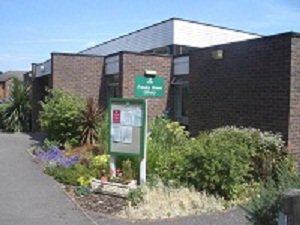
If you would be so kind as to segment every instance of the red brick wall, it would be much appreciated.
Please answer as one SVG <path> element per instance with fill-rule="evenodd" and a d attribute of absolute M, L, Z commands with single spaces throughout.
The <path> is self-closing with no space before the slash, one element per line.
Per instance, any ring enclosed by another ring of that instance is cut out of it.
<path fill-rule="evenodd" d="M 10 96 L 10 92 L 9 87 L 12 83 L 13 80 L 11 79 L 9 79 L 3 82 L 0 82 L 0 100 L 3 99 L 4 99 Z"/>
<path fill-rule="evenodd" d="M 122 97 L 127 98 L 134 97 L 134 76 L 144 74 L 145 69 L 153 70 L 157 71 L 157 74 L 164 78 L 165 82 L 165 96 L 160 98 L 149 98 L 148 103 L 148 113 L 150 118 L 160 115 L 170 106 L 169 98 L 169 94 L 171 74 L 172 59 L 171 57 L 161 56 L 149 55 L 130 53 L 121 53 L 121 60 L 122 66 L 121 70 L 122 88 Z"/>
<path fill-rule="evenodd" d="M 290 98 L 290 107 L 289 128 L 289 133 L 288 148 L 293 152 L 294 152 L 297 158 L 298 162 L 300 162 L 300 36 L 294 36 L 291 41 L 291 47 L 292 51 L 291 58 L 291 65 Z"/>
<path fill-rule="evenodd" d="M 95 98 L 96 101 L 99 101 L 100 92 L 104 90 L 101 85 L 102 73 L 103 75 L 104 58 L 99 56 L 80 55 L 76 54 L 52 53 L 52 70 L 53 88 L 58 88 L 70 91 L 79 94 L 81 97 L 86 98 L 91 96 Z"/>
<path fill-rule="evenodd" d="M 233 125 L 258 128 L 282 133 L 286 142 L 288 138 L 289 98 L 290 76 L 290 71 L 291 39 L 290 35 L 278 35 L 265 38 L 207 48 L 194 52 L 190 53 L 190 91 L 189 114 L 189 123 L 191 132 L 195 134 L 200 130 L 206 130 L 228 125 Z M 214 49 L 222 49 L 224 54 L 224 58 L 219 60 L 213 59 L 211 54 Z"/>
<path fill-rule="evenodd" d="M 4 99 L 5 97 L 5 82 L 0 82 L 0 100 Z"/>

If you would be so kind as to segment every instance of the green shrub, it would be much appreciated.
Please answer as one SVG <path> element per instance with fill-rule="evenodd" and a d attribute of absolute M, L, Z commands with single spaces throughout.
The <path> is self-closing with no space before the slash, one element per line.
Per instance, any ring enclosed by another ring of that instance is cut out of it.
<path fill-rule="evenodd" d="M 126 160 L 122 162 L 122 166 L 123 176 L 125 181 L 129 181 L 133 179 L 134 177 L 134 172 L 133 172 L 131 160 L 127 159 L 129 160 Z"/>
<path fill-rule="evenodd" d="M 45 101 L 41 103 L 42 108 L 39 119 L 41 126 L 42 130 L 45 131 L 49 140 L 59 142 L 61 145 L 70 144 L 72 145 L 80 143 L 80 138 L 82 131 L 82 125 L 81 114 L 85 108 L 85 104 L 83 100 L 78 96 L 61 90 L 52 90 L 49 95 L 45 99 Z"/>
<path fill-rule="evenodd" d="M 276 166 L 288 156 L 284 143 L 280 135 L 267 132 L 262 132 L 257 129 L 247 128 L 225 127 L 216 129 L 208 133 L 202 133 L 195 138 L 189 138 L 183 127 L 178 124 L 162 118 L 158 118 L 153 123 L 150 130 L 150 136 L 148 140 L 147 157 L 147 172 L 149 177 L 154 176 L 160 177 L 163 182 L 167 184 L 171 181 L 176 184 L 187 185 L 193 185 L 199 190 L 204 190 L 210 193 L 220 195 L 228 199 L 236 199 L 244 192 L 245 188 L 251 188 L 251 185 L 270 177 L 276 178 Z"/>
<path fill-rule="evenodd" d="M 58 142 L 54 140 L 52 141 L 47 138 L 45 138 L 39 145 L 42 149 L 47 150 L 52 147 L 57 146 L 59 146 L 59 143 Z"/>
<path fill-rule="evenodd" d="M 280 210 L 281 204 L 281 197 L 283 192 L 295 188 L 300 188 L 300 173 L 291 167 L 291 159 L 287 159 L 277 167 L 278 176 L 276 180 L 271 178 L 266 182 L 262 182 L 258 191 L 253 195 L 251 199 L 246 205 L 242 206 L 246 213 L 246 217 L 251 225 L 277 225 L 278 214 Z"/>
<path fill-rule="evenodd" d="M 109 156 L 110 155 L 104 154 L 101 155 L 93 156 L 90 161 L 91 161 L 90 166 L 89 165 L 90 170 L 95 171 L 96 177 L 98 177 L 98 178 L 102 176 L 109 176 L 110 174 Z"/>
<path fill-rule="evenodd" d="M 137 206 L 144 201 L 144 193 L 142 187 L 138 187 L 135 189 L 133 189 L 129 191 L 128 195 L 128 199 L 130 202 L 132 206 Z"/>
<path fill-rule="evenodd" d="M 136 156 L 122 156 L 122 155 L 117 157 L 116 164 L 117 168 L 121 169 L 123 173 L 123 175 L 132 177 L 130 178 L 132 179 L 138 179 L 139 170 L 140 162 L 140 157 Z M 125 172 L 124 169 L 127 170 L 129 171 Z M 126 175 L 125 174 L 126 172 L 128 174 Z M 128 178 L 130 177 L 126 177 Z"/>
<path fill-rule="evenodd" d="M 186 131 L 184 126 L 182 126 L 177 122 L 173 122 L 167 119 L 162 117 L 157 117 L 150 126 L 150 136 L 148 137 L 147 154 L 147 172 L 149 176 L 158 175 L 166 184 L 171 180 L 177 183 L 184 178 L 181 177 L 185 177 L 184 173 L 184 169 L 185 159 L 184 160 L 185 147 L 189 141 L 189 133 Z"/>
<path fill-rule="evenodd" d="M 4 122 L 3 124 L 4 118 L 4 114 L 7 104 L 3 103 L 1 104 L 0 105 L 0 129 L 4 129 Z"/>
<path fill-rule="evenodd" d="M 99 177 L 99 171 L 91 169 L 83 165 L 79 164 L 76 164 L 68 168 L 62 167 L 46 168 L 45 172 L 49 175 L 54 177 L 54 179 L 61 183 L 74 186 L 79 185 L 79 178 L 82 177 Z"/>
<path fill-rule="evenodd" d="M 1 107 L 1 114 L 2 126 L 6 131 L 13 132 L 17 132 L 28 131 L 30 127 L 31 110 L 30 97 L 31 90 L 30 86 L 26 85 L 22 82 L 14 78 L 12 84 L 11 92 L 10 97 L 7 103 L 4 103 L 4 106 Z"/>
<path fill-rule="evenodd" d="M 284 146 L 284 142 L 280 134 L 275 134 L 271 132 L 263 132 L 258 129 L 250 128 L 242 128 L 232 127 L 226 126 L 228 127 L 219 128 L 214 130 L 209 134 L 212 136 L 221 134 L 225 134 L 227 136 L 235 136 L 240 143 L 243 143 L 248 146 L 249 149 L 252 153 L 251 163 L 252 171 L 252 178 L 258 181 L 262 179 L 264 180 L 270 177 L 276 177 L 276 165 L 280 165 L 282 160 L 288 156 L 286 149 Z"/>
<path fill-rule="evenodd" d="M 97 134 L 99 143 L 106 153 L 108 152 L 108 148 L 109 128 L 108 130 L 109 124 L 108 118 L 108 114 L 106 111 L 103 116 L 98 127 L 97 128 Z"/>
<path fill-rule="evenodd" d="M 248 185 L 270 177 L 277 177 L 277 172 L 276 167 L 282 163 L 280 162 L 288 157 L 286 149 L 284 147 L 284 143 L 280 135 L 269 132 L 263 132 L 257 129 L 248 128 L 224 127 L 214 130 L 207 134 L 201 134 L 193 141 L 189 143 L 186 157 L 188 161 L 186 171 L 188 175 L 188 183 L 194 185 L 199 189 L 208 191 L 211 193 L 220 195 L 228 199 L 236 199 Z"/>
<path fill-rule="evenodd" d="M 163 117 L 156 117 L 150 126 L 150 137 L 149 139 L 158 144 L 159 144 L 162 149 L 167 150 L 171 148 L 175 145 L 183 145 L 188 139 L 189 135 L 188 131 L 186 131 L 184 126 L 182 126 L 177 122 L 173 122 L 170 120 Z"/>
<path fill-rule="evenodd" d="M 130 192 L 128 194 L 128 199 L 131 203 L 132 206 L 136 206 L 139 205 L 142 201 L 143 203 L 144 197 L 144 193 L 141 187 L 137 187 L 136 189 L 130 190 Z"/>
<path fill-rule="evenodd" d="M 152 176 L 156 175 L 166 184 L 170 182 L 174 182 L 178 184 L 183 183 L 186 178 L 185 170 L 187 161 L 185 157 L 185 151 L 186 147 L 180 146 L 174 146 L 168 150 L 163 149 L 160 144 L 150 139 L 148 142 L 147 155 L 147 172 L 148 176 Z"/>
<path fill-rule="evenodd" d="M 61 183 L 68 185 L 72 185 L 74 186 L 78 185 L 78 181 L 77 180 L 79 177 L 78 173 L 74 168 L 74 167 L 67 168 L 61 167 L 56 167 L 54 168 L 47 168 L 45 171 L 47 174 L 54 177 L 54 179 Z"/>
<path fill-rule="evenodd" d="M 210 135 L 208 134 L 202 134 L 195 140 L 190 142 L 188 146 L 188 152 L 185 156 L 188 162 L 186 164 L 186 171 L 188 183 L 194 185 L 197 190 L 204 190 L 210 193 L 225 197 L 227 199 L 233 199 L 237 198 L 244 188 L 244 184 L 248 182 L 248 177 L 251 170 L 251 165 L 250 161 L 251 157 L 251 151 L 249 151 L 249 147 L 243 143 L 238 135 L 231 135 L 226 132 L 222 133 Z"/>
<path fill-rule="evenodd" d="M 85 186 L 76 186 L 74 190 L 77 195 L 80 196 L 86 196 L 90 194 L 91 192 L 90 188 Z"/>

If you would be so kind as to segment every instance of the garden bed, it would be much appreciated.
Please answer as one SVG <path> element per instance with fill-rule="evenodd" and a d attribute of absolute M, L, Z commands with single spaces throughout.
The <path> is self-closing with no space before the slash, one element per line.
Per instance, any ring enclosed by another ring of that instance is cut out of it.
<path fill-rule="evenodd" d="M 87 179 L 82 179 L 82 186 L 68 185 L 62 185 L 66 193 L 70 197 L 81 207 L 85 210 L 104 215 L 117 216 L 117 217 L 137 220 L 144 219 L 157 219 L 178 217 L 199 214 L 204 214 L 224 211 L 224 200 L 215 198 L 215 197 L 186 188 L 169 188 L 160 183 L 150 187 L 146 185 L 136 187 L 136 181 L 132 181 L 125 184 L 101 180 L 94 178 L 89 181 Z M 78 159 L 73 155 L 69 155 L 67 159 L 65 155 L 60 150 L 52 147 L 49 151 L 45 153 L 32 149 L 30 152 L 37 163 L 40 163 L 48 174 L 53 176 L 56 180 L 66 182 L 71 182 L 72 180 L 65 171 L 72 171 L 72 164 L 76 165 Z M 80 170 L 76 169 L 76 172 L 88 172 L 80 165 Z M 54 171 L 60 168 L 62 171 L 52 173 L 48 171 Z M 89 186 L 84 186 L 87 181 L 89 182 Z M 40 155 L 40 157 L 34 155 L 33 152 Z M 118 177 L 113 180 L 123 180 Z"/>
<path fill-rule="evenodd" d="M 149 129 L 149 136 L 147 140 L 147 173 L 150 183 L 129 191 L 129 187 L 123 186 L 129 181 L 138 177 L 139 165 L 140 158 L 123 156 L 117 157 L 116 164 L 116 171 L 111 171 L 109 166 L 110 156 L 108 152 L 108 121 L 106 116 L 99 125 L 97 109 L 90 104 L 86 104 L 86 110 L 83 103 L 74 108 L 79 99 L 68 95 L 64 100 L 64 93 L 51 93 L 55 95 L 43 105 L 43 113 L 40 119 L 42 127 L 47 133 L 51 142 L 45 143 L 49 147 L 36 152 L 45 166 L 45 172 L 59 182 L 73 187 L 68 189 L 73 198 L 84 208 L 97 213 L 114 215 L 132 219 L 157 219 L 223 212 L 240 202 L 248 198 L 256 189 L 260 180 L 265 180 L 269 177 L 277 177 L 276 167 L 288 156 L 281 135 L 249 128 L 226 127 L 199 134 L 197 137 L 190 137 L 188 131 L 177 122 L 173 122 L 161 117 L 154 120 Z M 75 131 L 71 122 L 81 120 L 81 130 Z M 72 146 L 80 146 L 75 148 L 61 151 L 62 147 L 68 148 Z M 65 118 L 71 112 L 77 117 Z M 58 103 L 58 113 L 52 111 Z M 97 182 L 98 188 L 93 187 L 93 180 Z M 98 147 L 88 146 L 97 143 Z M 74 104 L 64 104 L 70 102 L 74 100 Z M 109 182 L 99 182 L 105 180 L 106 178 Z M 58 123 L 63 127 L 57 127 Z M 110 182 L 118 182 L 118 185 Z M 160 182 L 156 182 L 157 177 Z"/>
<path fill-rule="evenodd" d="M 124 210 L 128 203 L 126 198 L 116 196 L 116 195 L 105 194 L 101 193 L 92 193 L 88 195 L 77 195 L 73 186 L 65 186 L 65 190 L 71 198 L 75 200 L 83 209 L 97 213 L 102 214 L 108 215 L 112 215 L 114 216 Z"/>

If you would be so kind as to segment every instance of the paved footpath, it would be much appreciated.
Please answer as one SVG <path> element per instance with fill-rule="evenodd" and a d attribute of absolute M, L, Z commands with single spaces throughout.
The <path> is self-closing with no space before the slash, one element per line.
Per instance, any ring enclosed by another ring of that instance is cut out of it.
<path fill-rule="evenodd" d="M 127 220 L 119 219 L 107 218 L 99 216 L 93 215 L 91 212 L 90 214 L 97 223 L 102 225 L 248 225 L 243 213 L 240 209 L 234 209 L 229 212 L 216 214 L 207 215 L 193 216 L 178 218 L 174 218 L 170 219 L 147 221 L 148 220 L 140 221 L 135 221 L 135 222 Z"/>
<path fill-rule="evenodd" d="M 30 146 L 33 141 L 30 136 L 23 134 L 8 134 L 0 133 L 0 224 L 3 225 L 89 225 L 93 224 L 67 197 L 57 183 L 45 175 L 37 164 L 32 162 L 32 158 L 26 151 Z"/>
<path fill-rule="evenodd" d="M 155 221 L 133 221 L 103 217 L 89 212 L 90 218 L 94 218 L 93 222 L 81 212 L 64 193 L 60 186 L 48 176 L 44 175 L 39 165 L 33 162 L 33 160 L 26 150 L 35 142 L 35 137 L 23 134 L 6 134 L 0 132 L 0 225 L 94 225 L 98 223 L 100 225 L 191 225 L 245 225 L 246 221 L 242 211 L 238 209 L 225 213 L 213 215 L 192 216 L 183 218 Z"/>

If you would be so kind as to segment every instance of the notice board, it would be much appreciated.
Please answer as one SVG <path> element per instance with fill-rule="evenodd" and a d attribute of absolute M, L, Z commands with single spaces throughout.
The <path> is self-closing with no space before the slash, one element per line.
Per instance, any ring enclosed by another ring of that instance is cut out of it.
<path fill-rule="evenodd" d="M 131 99 L 111 98 L 109 105 L 109 153 L 112 155 L 140 155 L 142 158 L 144 153 L 145 140 L 146 130 L 145 132 L 146 114 L 146 105 L 144 99 Z"/>

